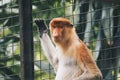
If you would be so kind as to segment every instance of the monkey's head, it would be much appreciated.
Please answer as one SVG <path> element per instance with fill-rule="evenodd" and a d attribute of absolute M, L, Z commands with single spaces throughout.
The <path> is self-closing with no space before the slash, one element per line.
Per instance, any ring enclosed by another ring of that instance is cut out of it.
<path fill-rule="evenodd" d="M 61 18 L 55 18 L 51 20 L 49 25 L 50 27 L 50 34 L 52 39 L 55 44 L 61 44 L 62 42 L 62 44 L 68 40 L 69 40 L 70 37 L 72 32 L 73 26 L 70 21 L 71 20 L 65 19 L 67 18 L 63 18 L 59 17 Z"/>

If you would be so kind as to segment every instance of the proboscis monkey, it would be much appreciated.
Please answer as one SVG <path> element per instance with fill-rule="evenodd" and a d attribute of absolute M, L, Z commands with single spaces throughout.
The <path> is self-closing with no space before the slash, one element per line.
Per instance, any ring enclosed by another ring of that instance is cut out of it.
<path fill-rule="evenodd" d="M 58 17 L 60 18 L 55 18 L 51 20 L 49 25 L 51 40 L 48 35 L 47 32 L 46 34 L 47 30 L 46 26 L 43 20 L 37 20 L 35 21 L 39 28 L 40 36 L 41 45 L 43 49 L 44 53 L 48 59 L 50 63 L 53 67 L 56 73 L 56 77 L 55 80 L 102 80 L 102 75 L 93 58 L 90 51 L 86 46 L 79 38 L 76 33 L 74 28 L 69 19 Z M 51 43 L 53 42 L 55 44 L 55 46 Z"/>

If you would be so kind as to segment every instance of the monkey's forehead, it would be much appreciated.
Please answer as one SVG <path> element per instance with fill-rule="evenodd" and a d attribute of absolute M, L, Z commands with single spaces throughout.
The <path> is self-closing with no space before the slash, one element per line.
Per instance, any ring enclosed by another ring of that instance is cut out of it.
<path fill-rule="evenodd" d="M 66 18 L 59 17 L 57 18 L 53 18 L 50 22 L 51 27 L 52 26 L 59 25 L 70 25 L 71 24 L 70 20 Z"/>

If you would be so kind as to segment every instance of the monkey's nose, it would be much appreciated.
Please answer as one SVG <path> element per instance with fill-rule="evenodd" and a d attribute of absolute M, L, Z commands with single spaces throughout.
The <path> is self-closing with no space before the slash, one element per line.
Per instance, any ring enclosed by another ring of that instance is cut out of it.
<path fill-rule="evenodd" d="M 56 31 L 53 33 L 53 37 L 58 37 L 59 35 Z"/>

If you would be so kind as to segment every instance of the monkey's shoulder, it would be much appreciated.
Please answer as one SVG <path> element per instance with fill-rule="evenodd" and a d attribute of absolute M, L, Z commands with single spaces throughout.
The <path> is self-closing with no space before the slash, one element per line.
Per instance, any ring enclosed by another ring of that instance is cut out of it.
<path fill-rule="evenodd" d="M 89 53 L 90 53 L 90 52 L 89 48 L 85 45 L 83 41 L 79 40 L 76 45 L 76 47 L 75 47 L 78 52 L 81 53 L 87 53 L 85 54 Z"/>

